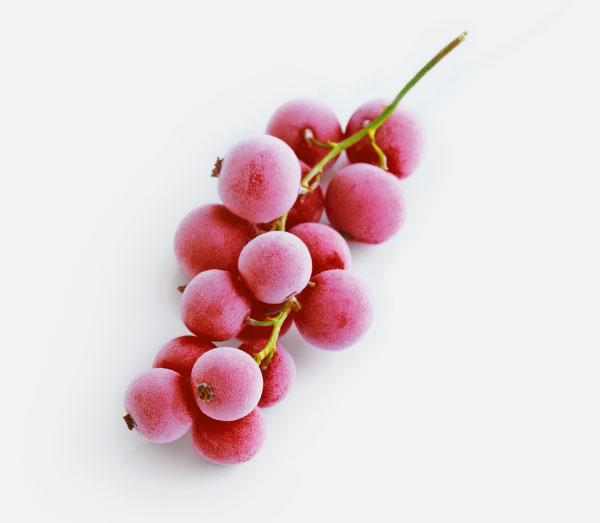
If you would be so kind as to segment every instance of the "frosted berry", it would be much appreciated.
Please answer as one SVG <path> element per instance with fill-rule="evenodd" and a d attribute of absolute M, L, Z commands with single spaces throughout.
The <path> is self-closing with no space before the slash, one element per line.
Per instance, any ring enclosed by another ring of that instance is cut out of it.
<path fill-rule="evenodd" d="M 269 304 L 278 304 L 283 302 L 289 297 L 301 291 L 309 281 L 312 269 L 312 264 L 309 252 L 305 244 L 297 237 L 287 232 L 281 231 L 271 231 L 258 236 L 249 242 L 242 251 L 238 263 L 238 269 L 241 277 L 256 299 Z"/>
<path fill-rule="evenodd" d="M 261 367 L 261 371 L 263 376 L 263 391 L 258 406 L 262 408 L 272 406 L 279 402 L 286 396 L 294 381 L 296 372 L 295 364 L 291 356 L 288 352 L 281 344 L 277 343 L 275 353 L 266 367 Z M 250 341 L 242 344 L 239 349 L 247 353 L 251 356 L 259 352 L 266 346 L 268 339 L 264 338 Z"/>
<path fill-rule="evenodd" d="M 323 272 L 313 277 L 314 287 L 308 287 L 298 298 L 303 307 L 295 315 L 295 322 L 299 332 L 306 341 L 319 348 L 330 350 L 338 350 L 343 349 L 357 342 L 364 334 L 371 324 L 373 315 L 371 294 L 365 283 L 356 276 L 344 270 L 335 269 Z"/>
<path fill-rule="evenodd" d="M 218 421 L 199 413 L 192 427 L 192 440 L 195 451 L 202 457 L 208 461 L 216 464 L 229 465 L 243 463 L 253 458 L 261 448 L 266 436 L 266 426 L 264 418 L 259 408 L 255 408 L 243 418 L 233 421 Z"/>
<path fill-rule="evenodd" d="M 188 214 L 182 221 L 177 230 L 174 243 L 176 258 L 184 273 L 190 279 L 200 272 L 211 269 L 222 269 L 233 273 L 237 273 L 237 260 L 244 245 L 255 235 L 256 231 L 253 225 L 233 214 L 223 205 L 212 204 L 199 207 Z"/>
<path fill-rule="evenodd" d="M 182 436 L 188 431 L 192 424 L 194 413 L 193 401 L 189 392 L 189 386 L 186 379 L 176 372 L 168 369 L 156 368 L 145 372 L 135 378 L 126 391 L 124 403 L 127 414 L 124 418 L 130 430 L 134 429 L 147 439 L 160 443 L 166 443 L 174 441 Z"/>
<path fill-rule="evenodd" d="M 218 192 L 225 206 L 234 214 L 252 223 L 266 223 L 275 220 L 290 210 L 298 197 L 300 181 L 300 165 L 292 149 L 280 139 L 267 135 L 263 135 L 241 141 L 233 146 L 225 155 L 218 177 Z"/>
<path fill-rule="evenodd" d="M 219 347 L 203 354 L 193 366 L 190 379 L 193 395 L 201 411 L 209 417 L 222 421 L 231 421 L 244 417 L 256 407 L 262 394 L 263 380 L 261 372 L 256 362 L 247 354 L 235 348 L 227 347 Z"/>
<path fill-rule="evenodd" d="M 302 223 L 292 228 L 289 232 L 297 236 L 304 242 L 308 249 L 312 260 L 312 275 L 315 275 L 326 270 L 335 269 L 340 269 L 349 270 L 351 265 L 351 257 L 350 250 L 346 241 L 338 232 L 326 224 L 318 223 Z"/>
<path fill-rule="evenodd" d="M 325 201 L 327 215 L 332 225 L 343 234 L 355 241 L 372 244 L 376 244 L 386 241 L 398 231 L 404 220 L 404 201 L 399 180 L 389 173 L 375 166 L 363 163 L 347 165 L 336 173 L 332 178 L 327 189 Z"/>
<path fill-rule="evenodd" d="M 182 319 L 187 328 L 198 337 L 209 340 L 222 341 L 235 337 L 243 328 L 245 318 L 250 314 L 251 302 L 246 290 L 238 278 L 226 271 L 220 270 L 209 270 L 201 273 L 192 279 L 183 292 L 181 303 L 181 309 Z"/>
<path fill-rule="evenodd" d="M 216 347 L 213 343 L 204 340 L 195 336 L 180 336 L 166 343 L 157 354 L 153 363 L 153 368 L 163 368 L 170 369 L 180 374 L 185 377 L 189 377 L 192 368 L 194 364 L 200 356 L 209 350 Z"/>

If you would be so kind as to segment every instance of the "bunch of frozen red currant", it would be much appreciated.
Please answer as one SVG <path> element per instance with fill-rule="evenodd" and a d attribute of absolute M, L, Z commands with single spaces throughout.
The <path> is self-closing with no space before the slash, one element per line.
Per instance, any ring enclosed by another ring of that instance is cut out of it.
<path fill-rule="evenodd" d="M 162 347 L 155 358 L 152 369 L 136 377 L 125 393 L 126 425 L 154 442 L 173 442 L 192 428 L 193 446 L 199 455 L 216 464 L 244 463 L 257 453 L 265 438 L 265 423 L 260 408 L 273 406 L 285 397 L 295 378 L 295 362 L 278 340 L 294 323 L 302 337 L 312 345 L 325 350 L 341 350 L 357 342 L 369 328 L 373 315 L 370 293 L 364 282 L 350 272 L 350 251 L 346 240 L 370 244 L 382 243 L 394 235 L 403 223 L 404 207 L 399 179 L 408 176 L 418 163 L 421 144 L 419 128 L 410 116 L 395 109 L 404 95 L 431 68 L 465 38 L 461 34 L 427 63 L 393 100 L 373 100 L 356 109 L 343 132 L 334 113 L 323 104 L 308 100 L 295 100 L 282 105 L 271 117 L 265 134 L 235 143 L 213 170 L 222 204 L 204 205 L 187 214 L 175 234 L 175 254 L 184 274 L 192 280 L 182 290 L 181 312 L 183 323 L 194 335 L 175 338 Z M 320 179 L 345 149 L 350 163 L 333 174 L 324 196 Z M 213 345 L 234 338 L 244 342 L 237 347 Z M 319 222 L 324 210 L 332 226 Z"/>

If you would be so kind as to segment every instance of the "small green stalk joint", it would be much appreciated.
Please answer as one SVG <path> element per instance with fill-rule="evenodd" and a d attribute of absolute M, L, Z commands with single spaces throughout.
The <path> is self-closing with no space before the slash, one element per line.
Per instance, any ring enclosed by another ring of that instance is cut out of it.
<path fill-rule="evenodd" d="M 368 136 L 371 144 L 377 155 L 379 159 L 379 167 L 384 170 L 388 170 L 387 163 L 387 159 L 384 153 L 381 148 L 377 144 L 375 138 L 375 130 L 371 129 L 368 132 Z"/>
<path fill-rule="evenodd" d="M 276 351 L 276 346 L 280 331 L 284 322 L 294 306 L 292 301 L 289 298 L 284 304 L 282 309 L 277 316 L 271 318 L 273 329 L 266 345 L 260 352 L 254 354 L 253 358 L 258 365 L 264 370 L 270 361 Z M 298 303 L 297 300 L 293 299 Z"/>
<path fill-rule="evenodd" d="M 319 141 L 314 138 L 314 134 L 310 128 L 306 128 L 304 132 L 304 137 L 306 141 L 309 145 L 314 145 L 320 148 L 328 149 L 332 149 L 336 144 L 329 140 L 325 143 Z"/>
<path fill-rule="evenodd" d="M 267 224 L 267 231 L 262 231 L 258 234 L 265 232 L 278 231 L 285 231 L 286 223 L 289 211 L 283 215 L 275 220 Z"/>
<path fill-rule="evenodd" d="M 301 181 L 301 190 L 305 195 L 311 192 L 317 188 L 320 183 L 323 174 L 323 170 L 317 172 L 314 176 L 314 179 L 311 184 L 311 180 L 305 183 L 305 179 Z"/>
<path fill-rule="evenodd" d="M 264 326 L 273 326 L 275 322 L 271 319 L 267 319 L 263 321 L 256 320 L 250 317 L 246 317 L 245 319 L 245 323 L 251 326 L 261 327 Z"/>
<path fill-rule="evenodd" d="M 278 221 L 276 230 L 281 231 L 285 231 L 286 223 L 289 211 L 288 211 L 281 216 Z"/>
<path fill-rule="evenodd" d="M 259 365 L 261 369 L 262 370 L 266 370 L 271 360 L 275 354 L 276 353 L 276 349 L 273 349 L 268 355 L 264 361 L 260 364 Z"/>
<path fill-rule="evenodd" d="M 288 299 L 294 311 L 298 311 L 301 309 L 301 305 L 295 296 L 290 296 Z"/>

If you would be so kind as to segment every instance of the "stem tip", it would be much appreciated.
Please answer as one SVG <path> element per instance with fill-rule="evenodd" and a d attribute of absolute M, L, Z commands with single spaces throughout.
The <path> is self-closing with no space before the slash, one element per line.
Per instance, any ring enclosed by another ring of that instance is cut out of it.
<path fill-rule="evenodd" d="M 220 173 L 223 161 L 223 159 L 219 157 L 217 157 L 214 167 L 211 173 L 211 177 L 218 177 Z"/>
<path fill-rule="evenodd" d="M 135 428 L 136 428 L 137 425 L 133 417 L 128 413 L 123 418 L 125 421 L 128 429 L 131 431 Z"/>

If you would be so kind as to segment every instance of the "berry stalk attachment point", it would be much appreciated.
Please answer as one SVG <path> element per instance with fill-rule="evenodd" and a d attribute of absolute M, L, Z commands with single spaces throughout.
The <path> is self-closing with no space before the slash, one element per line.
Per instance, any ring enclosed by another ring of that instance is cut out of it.
<path fill-rule="evenodd" d="M 369 138 L 371 145 L 375 151 L 379 159 L 379 167 L 384 170 L 388 170 L 387 163 L 387 159 L 384 153 L 381 148 L 377 145 L 375 137 L 375 130 L 371 129 L 368 133 Z"/>
<path fill-rule="evenodd" d="M 271 222 L 266 225 L 267 229 L 263 231 L 259 231 L 258 234 L 259 235 L 265 232 L 278 231 L 285 231 L 287 219 L 289 211 L 281 216 L 275 220 Z"/>
<path fill-rule="evenodd" d="M 325 149 L 331 149 L 336 145 L 330 141 L 323 143 L 317 140 L 314 137 L 312 130 L 310 128 L 306 128 L 304 135 L 305 139 L 309 144 Z"/>
<path fill-rule="evenodd" d="M 294 311 L 298 311 L 301 309 L 301 305 L 295 296 L 290 296 L 288 299 L 291 304 Z"/>
<path fill-rule="evenodd" d="M 271 335 L 264 349 L 253 355 L 253 358 L 261 368 L 266 368 L 271 359 L 276 351 L 276 346 L 280 331 L 285 320 L 291 311 L 295 307 L 294 303 L 298 303 L 294 297 L 294 302 L 289 299 L 286 301 L 280 313 L 271 320 L 273 327 Z"/>
<path fill-rule="evenodd" d="M 246 316 L 245 323 L 248 325 L 258 327 L 269 326 L 273 326 L 274 324 L 274 320 L 270 319 L 269 319 L 262 321 L 256 320 L 248 316 L 247 318 Z"/>

